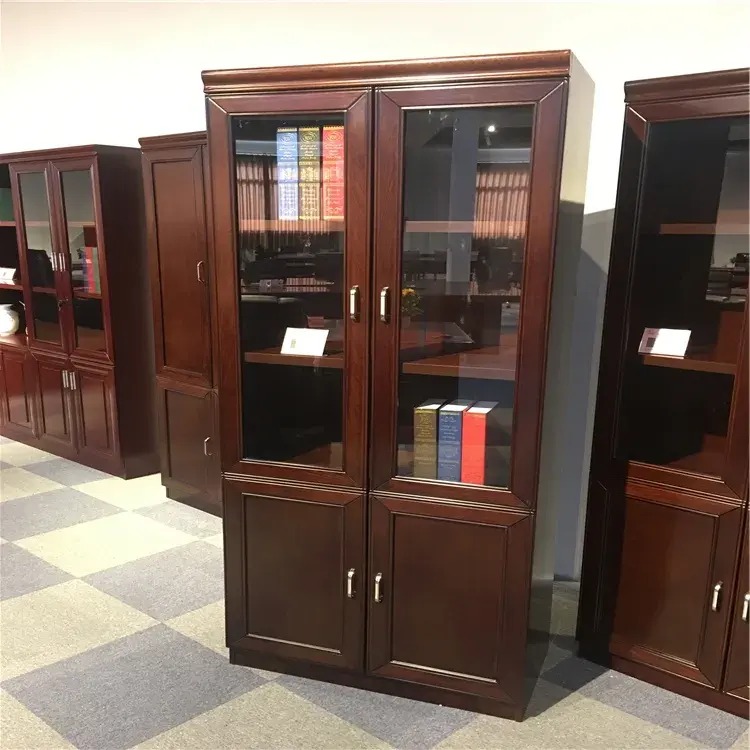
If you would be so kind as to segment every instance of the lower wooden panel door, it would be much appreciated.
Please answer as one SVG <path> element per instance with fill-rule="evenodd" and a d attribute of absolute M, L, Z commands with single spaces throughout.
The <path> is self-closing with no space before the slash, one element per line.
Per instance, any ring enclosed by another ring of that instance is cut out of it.
<path fill-rule="evenodd" d="M 48 448 L 58 455 L 74 458 L 77 454 L 74 421 L 74 409 L 69 376 L 72 367 L 67 359 L 41 355 L 35 352 L 31 356 L 35 372 L 35 380 L 37 387 L 38 421 L 37 429 L 40 448 Z"/>
<path fill-rule="evenodd" d="M 533 524 L 529 514 L 492 509 L 470 510 L 454 505 L 398 498 L 373 496 L 370 507 L 370 579 L 368 583 L 368 670 L 376 675 L 482 696 L 522 707 Z"/>
<path fill-rule="evenodd" d="M 227 639 L 230 647 L 316 663 L 354 669 L 362 669 L 364 640 L 365 558 L 364 503 L 362 495 L 316 487 L 285 486 L 275 483 L 232 481 L 224 479 Z"/>
<path fill-rule="evenodd" d="M 219 473 L 214 425 L 214 395 L 212 391 L 198 386 L 171 384 L 158 387 L 158 402 L 160 425 L 162 481 L 166 488 L 170 498 L 190 504 L 220 515 L 221 511 L 220 490 L 217 480 Z"/>
<path fill-rule="evenodd" d="M 726 669 L 723 686 L 723 691 L 750 702 L 750 658 L 748 650 L 748 645 L 750 638 L 750 594 L 748 540 L 747 510 L 745 510 L 746 522 L 739 571 L 739 577 L 735 600 L 729 605 L 733 607 L 731 614 L 731 635 Z"/>
<path fill-rule="evenodd" d="M 80 459 L 111 473 L 119 473 L 119 451 L 116 418 L 117 411 L 114 372 L 114 367 L 76 362 L 71 372 L 73 394 L 77 419 L 78 448 Z M 138 404 L 128 404 L 125 408 L 138 408 Z"/>
<path fill-rule="evenodd" d="M 715 688 L 720 687 L 734 584 L 737 548 L 742 518 L 741 507 L 695 495 L 643 488 L 643 496 L 627 495 L 619 582 L 610 650 L 617 656 Z"/>
<path fill-rule="evenodd" d="M 8 437 L 26 440 L 35 438 L 33 396 L 34 392 L 33 381 L 33 364 L 30 356 L 25 350 L 0 348 L 0 412 L 2 416 L 2 434 Z"/>

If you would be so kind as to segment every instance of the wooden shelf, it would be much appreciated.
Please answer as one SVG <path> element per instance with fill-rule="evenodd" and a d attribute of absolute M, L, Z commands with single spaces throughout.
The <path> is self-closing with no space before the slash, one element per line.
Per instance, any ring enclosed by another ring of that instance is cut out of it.
<path fill-rule="evenodd" d="M 458 352 L 440 353 L 422 357 L 418 356 L 402 362 L 403 373 L 421 375 L 514 381 L 516 376 L 516 367 L 517 351 L 515 343 L 504 346 L 488 346 Z"/>
<path fill-rule="evenodd" d="M 13 290 L 23 290 L 23 285 L 16 283 L 6 283 L 0 282 L 0 289 Z"/>
<path fill-rule="evenodd" d="M 5 336 L 0 336 L 0 345 L 21 348 L 27 348 L 28 343 L 26 333 L 18 332 L 14 334 Z"/>
<path fill-rule="evenodd" d="M 52 294 L 56 295 L 58 293 L 54 287 L 50 288 L 51 287 L 37 286 L 33 286 L 31 291 L 38 293 Z"/>
<path fill-rule="evenodd" d="M 73 292 L 74 297 L 84 299 L 102 299 L 101 293 L 94 292 L 90 292 L 82 290 L 74 289 Z"/>
<path fill-rule="evenodd" d="M 699 452 L 685 456 L 670 462 L 666 465 L 670 468 L 701 474 L 712 476 L 721 476 L 723 471 L 725 457 L 724 452 L 703 450 Z"/>
<path fill-rule="evenodd" d="M 344 355 L 341 351 L 326 354 L 320 357 L 310 356 L 281 354 L 279 346 L 266 349 L 244 352 L 244 361 L 250 363 L 304 367 L 317 367 L 327 369 L 343 369 Z"/>
<path fill-rule="evenodd" d="M 298 220 L 238 220 L 240 232 L 259 232 L 314 233 L 318 234 L 325 233 L 343 232 L 345 228 L 345 222 L 341 220 L 307 219 Z"/>
<path fill-rule="evenodd" d="M 643 355 L 643 361 L 645 365 L 685 370 L 735 375 L 737 366 L 735 362 L 728 362 L 715 359 L 712 352 L 697 353 L 684 357 L 677 357 L 661 355 Z"/>
<path fill-rule="evenodd" d="M 682 224 L 660 224 L 659 235 L 747 235 L 750 231 L 750 224 L 733 223 L 719 224 L 686 223 Z"/>
<path fill-rule="evenodd" d="M 11 220 L 4 220 L 0 221 L 0 227 L 9 227 L 13 228 L 16 227 L 16 222 Z"/>

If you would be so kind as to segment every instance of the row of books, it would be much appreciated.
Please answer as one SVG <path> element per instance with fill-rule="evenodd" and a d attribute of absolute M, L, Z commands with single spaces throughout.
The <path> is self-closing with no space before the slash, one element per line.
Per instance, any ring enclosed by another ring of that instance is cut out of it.
<path fill-rule="evenodd" d="M 415 477 L 467 483 L 497 485 L 507 482 L 508 464 L 512 415 L 512 409 L 500 406 L 497 402 L 486 401 L 456 400 L 449 402 L 437 399 L 429 399 L 414 409 L 414 464 L 413 469 Z"/>
<path fill-rule="evenodd" d="M 277 129 L 278 218 L 282 220 L 321 219 L 321 193 L 322 197 L 322 219 L 327 220 L 344 220 L 344 126 L 326 126 L 322 128 L 311 126 L 307 127 L 281 127 Z"/>

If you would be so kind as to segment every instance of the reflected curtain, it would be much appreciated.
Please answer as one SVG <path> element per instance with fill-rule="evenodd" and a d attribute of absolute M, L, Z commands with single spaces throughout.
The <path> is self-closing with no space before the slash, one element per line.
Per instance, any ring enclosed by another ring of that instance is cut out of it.
<path fill-rule="evenodd" d="M 523 239 L 526 234 L 530 177 L 528 165 L 514 165 L 480 164 L 477 171 L 476 185 L 475 222 L 474 236 L 481 239 L 510 240 Z"/>

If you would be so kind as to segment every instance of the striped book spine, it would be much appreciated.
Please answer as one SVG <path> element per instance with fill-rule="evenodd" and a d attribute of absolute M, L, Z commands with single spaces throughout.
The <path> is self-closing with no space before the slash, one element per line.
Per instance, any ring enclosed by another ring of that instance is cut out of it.
<path fill-rule="evenodd" d="M 345 176 L 344 141 L 344 126 L 323 126 L 323 219 L 328 220 L 344 220 Z"/>
<path fill-rule="evenodd" d="M 278 194 L 278 220 L 298 220 L 299 216 L 298 185 L 299 180 L 298 159 L 298 137 L 297 128 L 283 127 L 277 129 L 277 172 Z"/>

